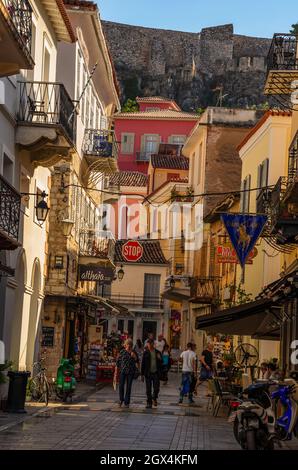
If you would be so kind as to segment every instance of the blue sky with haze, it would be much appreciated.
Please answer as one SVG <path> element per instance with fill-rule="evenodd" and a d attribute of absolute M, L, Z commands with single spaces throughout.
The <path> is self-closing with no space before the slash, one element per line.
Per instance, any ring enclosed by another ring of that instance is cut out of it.
<path fill-rule="evenodd" d="M 234 24 L 235 33 L 261 37 L 271 37 L 274 32 L 288 32 L 292 23 L 298 22 L 298 0 L 288 0 L 284 3 L 280 0 L 251 0 L 247 1 L 239 0 L 145 0 L 97 0 L 102 19 L 136 25 L 193 32 L 198 32 L 204 27 L 230 23 Z"/>

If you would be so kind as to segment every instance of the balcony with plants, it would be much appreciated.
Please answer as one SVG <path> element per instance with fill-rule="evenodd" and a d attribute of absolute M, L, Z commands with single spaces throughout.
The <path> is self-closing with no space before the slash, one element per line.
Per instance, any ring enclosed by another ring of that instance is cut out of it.
<path fill-rule="evenodd" d="M 33 69 L 34 62 L 31 56 L 32 28 L 32 9 L 29 0 L 0 0 L 0 35 L 1 39 L 0 56 L 0 76 L 7 76 L 17 74 L 22 69 Z"/>
<path fill-rule="evenodd" d="M 87 265 L 91 263 L 98 262 L 103 262 L 104 265 L 114 267 L 115 247 L 115 239 L 111 231 L 105 230 L 95 230 L 87 229 L 80 232 L 79 243 L 79 264 L 83 265 Z"/>

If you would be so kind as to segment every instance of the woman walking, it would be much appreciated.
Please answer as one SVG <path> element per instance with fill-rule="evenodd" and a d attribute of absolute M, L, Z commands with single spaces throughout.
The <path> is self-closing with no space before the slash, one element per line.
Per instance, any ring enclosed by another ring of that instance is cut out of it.
<path fill-rule="evenodd" d="M 123 403 L 126 408 L 129 408 L 130 401 L 131 397 L 131 393 L 132 385 L 137 369 L 138 358 L 137 355 L 133 349 L 133 342 L 131 339 L 127 339 L 124 344 L 124 349 L 120 353 L 116 363 L 115 376 L 117 377 L 119 371 L 119 406 L 121 407 Z"/>

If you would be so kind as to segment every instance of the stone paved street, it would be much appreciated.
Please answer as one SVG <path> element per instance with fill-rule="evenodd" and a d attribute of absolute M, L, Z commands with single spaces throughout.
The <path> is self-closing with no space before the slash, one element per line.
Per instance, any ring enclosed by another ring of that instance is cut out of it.
<path fill-rule="evenodd" d="M 169 386 L 162 385 L 158 409 L 145 410 L 144 385 L 140 382 L 134 383 L 132 404 L 129 410 L 117 408 L 117 393 L 108 386 L 90 395 L 87 399 L 65 406 L 59 405 L 54 408 L 50 406 L 48 410 L 27 419 L 23 422 L 0 432 L 0 449 L 40 449 L 125 450 L 129 449 L 154 450 L 166 450 L 239 449 L 232 432 L 232 427 L 227 421 L 225 408 L 219 417 L 213 418 L 207 410 L 207 401 L 205 397 L 200 397 L 193 406 L 177 405 L 178 389 L 178 378 L 176 374 L 171 374 Z M 202 387 L 199 395 L 205 395 L 205 391 Z"/>

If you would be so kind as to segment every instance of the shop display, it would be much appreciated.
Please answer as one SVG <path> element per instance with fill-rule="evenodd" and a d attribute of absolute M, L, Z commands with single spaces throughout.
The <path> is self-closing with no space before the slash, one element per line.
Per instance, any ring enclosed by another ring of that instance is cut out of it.
<path fill-rule="evenodd" d="M 87 364 L 87 371 L 86 378 L 97 383 L 113 382 L 114 372 L 115 371 L 116 359 L 122 347 L 122 338 L 118 333 L 112 332 L 109 336 L 105 337 L 102 341 L 98 340 L 90 344 L 88 353 Z"/>

